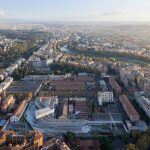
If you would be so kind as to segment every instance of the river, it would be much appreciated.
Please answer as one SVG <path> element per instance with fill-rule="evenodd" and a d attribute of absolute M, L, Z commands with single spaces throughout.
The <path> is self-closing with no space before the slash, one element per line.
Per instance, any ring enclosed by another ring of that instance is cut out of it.
<path fill-rule="evenodd" d="M 114 58 L 121 61 L 132 63 L 142 65 L 149 65 L 150 63 L 146 61 L 135 59 L 137 58 L 132 58 L 132 59 L 124 57 L 114 56 L 110 57 L 112 56 L 104 56 L 100 54 L 96 53 L 89 52 L 85 52 L 81 50 L 77 50 L 69 48 L 68 47 L 66 43 L 65 45 L 61 46 L 60 51 L 64 53 L 72 55 L 72 54 L 76 54 L 77 56 L 77 54 L 82 55 L 89 56 L 97 58 L 105 58 L 103 57 L 108 58 Z"/>

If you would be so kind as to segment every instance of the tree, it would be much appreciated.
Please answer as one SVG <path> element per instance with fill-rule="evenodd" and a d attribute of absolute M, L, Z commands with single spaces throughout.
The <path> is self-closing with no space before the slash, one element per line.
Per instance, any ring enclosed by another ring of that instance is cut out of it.
<path fill-rule="evenodd" d="M 20 102 L 20 101 L 23 97 L 23 94 L 19 93 L 16 93 L 15 96 L 17 101 Z"/>
<path fill-rule="evenodd" d="M 150 145 L 150 136 L 145 133 L 145 134 L 138 139 L 136 145 L 139 149 L 146 150 L 147 150 Z"/>
<path fill-rule="evenodd" d="M 130 144 L 126 145 L 126 150 L 139 150 L 138 147 L 137 149 L 135 144 L 128 143 Z"/>
<path fill-rule="evenodd" d="M 68 134 L 66 136 L 68 140 L 73 141 L 75 140 L 75 133 L 74 133 L 70 131 L 66 133 Z"/>
<path fill-rule="evenodd" d="M 129 142 L 129 138 L 130 140 L 129 134 L 125 134 L 121 135 L 122 142 L 123 140 L 125 144 L 128 144 Z"/>
<path fill-rule="evenodd" d="M 141 132 L 139 131 L 132 131 L 132 135 L 135 140 L 135 141 L 141 137 Z"/>
<path fill-rule="evenodd" d="M 32 92 L 28 92 L 26 95 L 26 99 L 31 99 L 33 95 Z"/>
<path fill-rule="evenodd" d="M 111 150 L 112 148 L 111 139 L 107 137 L 103 137 L 103 146 L 105 150 Z"/>

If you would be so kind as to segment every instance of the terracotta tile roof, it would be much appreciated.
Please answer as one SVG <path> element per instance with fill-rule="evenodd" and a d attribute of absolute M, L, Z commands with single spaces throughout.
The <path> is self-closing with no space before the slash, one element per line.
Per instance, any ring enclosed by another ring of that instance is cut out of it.
<path fill-rule="evenodd" d="M 20 116 L 26 105 L 27 101 L 28 100 L 23 100 L 19 105 L 14 112 L 14 115 L 18 117 Z"/>

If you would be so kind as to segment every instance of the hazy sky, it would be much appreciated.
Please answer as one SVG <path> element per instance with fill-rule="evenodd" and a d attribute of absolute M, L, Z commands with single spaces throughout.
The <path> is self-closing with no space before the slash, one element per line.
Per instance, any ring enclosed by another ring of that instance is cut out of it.
<path fill-rule="evenodd" d="M 7 19 L 16 19 L 33 20 L 54 21 L 150 21 L 150 0 L 0 0 L 0 18 Z"/>

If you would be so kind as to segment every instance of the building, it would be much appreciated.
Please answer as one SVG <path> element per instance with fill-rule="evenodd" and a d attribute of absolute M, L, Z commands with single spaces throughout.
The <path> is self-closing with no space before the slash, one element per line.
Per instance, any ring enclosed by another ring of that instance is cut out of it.
<path fill-rule="evenodd" d="M 13 81 L 13 78 L 9 77 L 5 80 L 5 81 L 0 84 L 1 87 L 2 85 L 2 89 L 5 90 L 10 86 Z"/>
<path fill-rule="evenodd" d="M 75 102 L 75 106 L 74 111 L 75 111 L 75 115 L 78 116 L 79 120 L 80 119 L 88 120 L 89 116 L 88 118 L 88 109 L 87 105 L 86 100 L 85 98 L 83 98 L 79 99 L 79 100 Z"/>
<path fill-rule="evenodd" d="M 98 92 L 98 101 L 99 105 L 103 105 L 103 103 L 112 103 L 114 101 L 113 96 L 113 92 Z"/>
<path fill-rule="evenodd" d="M 53 63 L 53 59 L 47 59 L 46 58 L 45 63 L 47 66 Z"/>
<path fill-rule="evenodd" d="M 31 56 L 33 57 L 30 57 L 28 61 L 31 66 L 37 68 L 42 67 L 43 64 L 40 58 L 33 56 L 35 57 Z"/>
<path fill-rule="evenodd" d="M 34 135 L 33 142 L 36 148 L 39 149 L 43 144 L 43 136 L 42 132 L 38 131 L 35 131 Z"/>
<path fill-rule="evenodd" d="M 58 97 L 56 96 L 51 96 L 49 97 L 37 97 L 36 100 L 37 103 L 41 104 L 39 108 L 45 107 L 49 107 L 52 111 L 53 113 L 55 110 L 55 108 L 58 104 Z"/>
<path fill-rule="evenodd" d="M 55 138 L 51 138 L 51 139 L 45 142 L 42 147 L 42 150 L 54 149 L 65 150 L 71 150 L 65 142 L 61 139 Z"/>
<path fill-rule="evenodd" d="M 53 114 L 54 112 L 55 111 L 49 108 L 50 107 L 47 107 L 40 109 L 36 111 L 35 112 L 36 119 L 39 119 L 47 115 Z"/>
<path fill-rule="evenodd" d="M 58 102 L 58 97 L 56 96 L 51 96 L 49 97 L 37 97 L 35 102 L 36 104 L 36 106 L 38 110 L 35 111 L 36 117 L 38 119 L 43 117 L 47 115 L 49 115 L 53 118 L 55 115 L 55 109 L 57 108 Z"/>
<path fill-rule="evenodd" d="M 97 150 L 101 150 L 101 146 L 99 140 L 87 140 L 77 139 L 76 145 L 77 144 L 80 150 L 87 150 L 92 149 Z"/>
<path fill-rule="evenodd" d="M 109 82 L 112 88 L 117 96 L 122 92 L 122 89 L 121 88 L 115 80 L 114 77 L 110 77 L 109 80 Z"/>
<path fill-rule="evenodd" d="M 19 132 L 9 131 L 5 131 L 7 132 L 2 132 L 0 135 L 0 147 L 1 145 L 0 149 L 13 149 L 17 150 L 21 149 L 30 150 L 35 150 L 40 149 L 43 144 L 43 134 L 41 132 L 37 131 L 30 131 L 26 132 L 23 134 L 17 133 Z"/>
<path fill-rule="evenodd" d="M 22 80 L 27 81 L 45 81 L 49 79 L 50 79 L 50 75 L 29 75 L 25 76 Z"/>
<path fill-rule="evenodd" d="M 22 62 L 26 61 L 25 60 L 24 58 L 21 58 L 19 59 L 13 64 L 7 68 L 6 69 L 6 73 L 7 71 L 8 75 L 12 75 L 12 74 L 16 68 L 17 69 L 20 65 L 21 67 Z"/>
<path fill-rule="evenodd" d="M 80 97 L 76 97 L 72 98 L 69 98 L 68 102 L 68 106 L 66 106 L 66 108 L 68 111 L 67 113 L 69 114 L 67 115 L 69 119 L 79 119 L 88 120 L 88 107 L 86 102 L 86 98 L 82 97 L 78 98 Z"/>
<path fill-rule="evenodd" d="M 100 87 L 102 91 L 107 91 L 107 86 L 105 81 L 104 80 L 100 80 L 99 83 Z"/>
<path fill-rule="evenodd" d="M 3 74 L 0 74 L 0 81 L 3 81 L 5 77 Z"/>
<path fill-rule="evenodd" d="M 148 98 L 147 94 L 142 92 L 135 92 L 134 97 L 136 101 L 146 114 L 150 119 L 150 98 Z"/>
<path fill-rule="evenodd" d="M 12 117 L 10 118 L 10 122 L 15 123 L 19 121 L 27 106 L 27 100 L 23 100 L 19 105 L 14 112 Z"/>
<path fill-rule="evenodd" d="M 25 141 L 25 135 L 16 133 L 12 131 L 7 131 L 6 136 L 6 142 L 10 144 L 15 145 L 19 144 L 22 145 Z"/>
<path fill-rule="evenodd" d="M 62 76 L 57 76 L 52 78 L 50 79 L 52 80 L 47 81 L 46 84 L 43 85 L 39 94 L 41 96 L 57 96 L 55 95 L 62 97 L 85 97 L 86 95 L 86 90 L 87 84 L 85 83 L 94 81 L 94 78 L 90 77 L 83 77 L 79 76 L 81 77 L 72 76 L 69 78 L 62 79 Z M 93 93 L 91 92 L 93 91 L 89 91 L 89 94 Z M 96 93 L 94 92 L 93 92 L 94 94 Z"/>
<path fill-rule="evenodd" d="M 19 81 L 15 81 L 7 90 L 7 95 L 10 94 L 16 94 L 25 95 L 30 92 L 35 96 L 39 91 L 42 85 L 42 81 L 25 81 L 21 80 Z"/>
<path fill-rule="evenodd" d="M 133 106 L 126 95 L 120 95 L 119 98 L 119 100 L 122 105 L 122 106 L 124 109 L 127 115 L 132 122 L 140 121 L 140 117 L 138 113 Z"/>
<path fill-rule="evenodd" d="M 67 119 L 68 113 L 68 100 L 66 98 L 63 105 L 63 108 L 61 116 L 58 118 L 62 120 Z"/>
<path fill-rule="evenodd" d="M 2 102 L 1 111 L 5 113 L 10 107 L 12 107 L 15 102 L 15 100 L 13 96 L 14 95 L 10 95 Z"/>
<path fill-rule="evenodd" d="M 146 92 L 150 92 L 150 83 L 144 83 L 144 91 Z"/>
<path fill-rule="evenodd" d="M 7 132 L 3 131 L 1 132 L 0 133 L 0 145 L 4 144 L 6 141 L 6 133 Z"/>
<path fill-rule="evenodd" d="M 2 94 L 3 88 L 0 84 L 0 96 Z"/>

